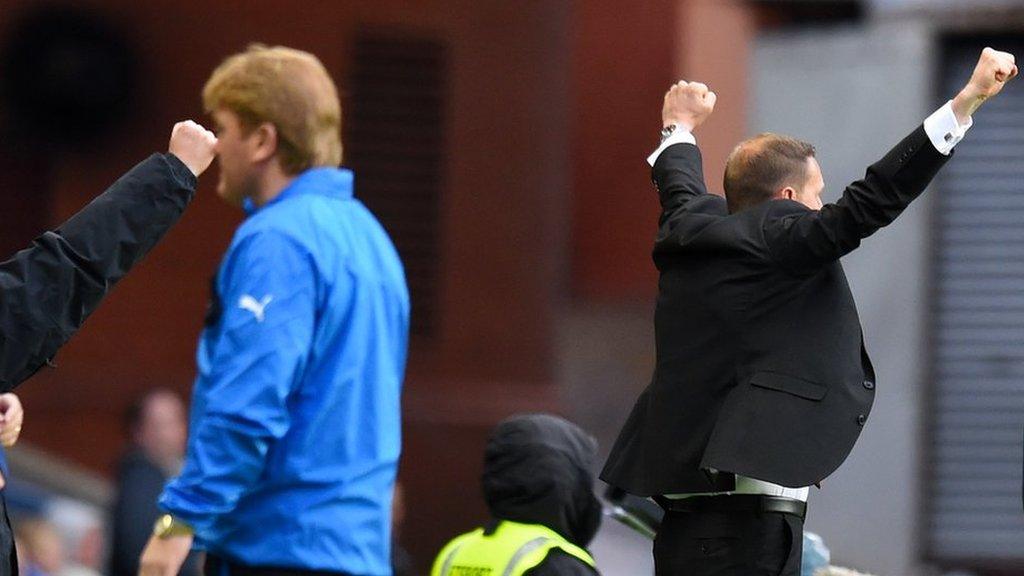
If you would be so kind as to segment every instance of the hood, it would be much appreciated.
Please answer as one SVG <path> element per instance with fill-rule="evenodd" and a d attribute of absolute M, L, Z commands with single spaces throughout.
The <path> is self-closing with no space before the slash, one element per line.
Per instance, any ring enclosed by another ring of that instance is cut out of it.
<path fill-rule="evenodd" d="M 595 535 L 601 519 L 601 505 L 593 493 L 593 477 L 591 471 L 598 447 L 595 439 L 571 422 L 552 415 L 532 414 L 514 416 L 500 423 L 491 434 L 486 447 L 482 484 L 484 497 L 490 511 L 495 518 L 524 523 L 541 524 L 557 532 L 574 544 L 585 547 Z"/>

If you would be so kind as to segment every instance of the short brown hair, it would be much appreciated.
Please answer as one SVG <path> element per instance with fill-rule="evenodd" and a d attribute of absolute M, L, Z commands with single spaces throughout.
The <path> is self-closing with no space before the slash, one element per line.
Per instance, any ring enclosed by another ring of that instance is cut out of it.
<path fill-rule="evenodd" d="M 342 160 L 341 129 L 341 108 L 336 87 L 322 64 L 313 54 L 281 46 L 269 47 L 253 43 L 245 52 L 230 56 L 215 69 L 203 89 L 204 107 L 208 113 L 224 108 L 237 114 L 244 128 L 253 129 L 265 122 L 273 124 L 278 132 L 278 152 L 282 168 L 287 173 L 293 175 L 314 166 L 338 166 Z"/>
<path fill-rule="evenodd" d="M 734 213 L 769 200 L 779 189 L 788 185 L 800 186 L 807 177 L 807 159 L 815 156 L 815 149 L 811 144 L 786 136 L 769 133 L 762 133 L 739 144 L 728 157 L 723 183 L 730 213 Z"/>

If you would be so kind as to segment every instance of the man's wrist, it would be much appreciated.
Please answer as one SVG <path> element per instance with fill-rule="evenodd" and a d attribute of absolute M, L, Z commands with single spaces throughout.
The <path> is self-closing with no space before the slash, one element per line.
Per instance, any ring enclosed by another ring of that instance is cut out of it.
<path fill-rule="evenodd" d="M 973 90 L 968 85 L 958 93 L 952 100 L 952 108 L 959 124 L 964 125 L 968 123 L 970 118 L 980 107 L 986 99 L 984 95 Z"/>
<path fill-rule="evenodd" d="M 153 535 L 161 539 L 167 539 L 179 536 L 190 536 L 194 534 L 193 528 L 182 520 L 176 518 L 170 514 L 162 514 L 156 521 L 153 528 Z"/>
<path fill-rule="evenodd" d="M 670 134 L 666 137 L 663 131 L 660 145 L 656 148 L 654 152 L 648 156 L 647 161 L 649 165 L 653 167 L 654 163 L 663 151 L 669 147 L 675 144 L 687 143 L 696 145 L 696 140 L 690 131 L 684 126 L 676 126 L 676 128 L 670 131 Z"/>
<path fill-rule="evenodd" d="M 693 123 L 680 120 L 677 119 L 673 120 L 667 120 L 663 121 L 663 129 L 667 129 L 671 126 L 675 126 L 675 130 L 687 131 L 688 132 L 693 132 L 694 128 Z"/>

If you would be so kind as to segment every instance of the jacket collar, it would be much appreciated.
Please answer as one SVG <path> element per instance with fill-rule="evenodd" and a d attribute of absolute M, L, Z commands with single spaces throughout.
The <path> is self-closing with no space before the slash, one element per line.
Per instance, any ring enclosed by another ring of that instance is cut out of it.
<path fill-rule="evenodd" d="M 347 168 L 315 167 L 301 173 L 273 199 L 262 206 L 257 207 L 251 198 L 245 198 L 242 205 L 248 217 L 265 208 L 281 202 L 289 198 L 310 194 L 319 195 L 341 199 L 349 199 L 353 197 L 354 187 L 354 173 Z"/>

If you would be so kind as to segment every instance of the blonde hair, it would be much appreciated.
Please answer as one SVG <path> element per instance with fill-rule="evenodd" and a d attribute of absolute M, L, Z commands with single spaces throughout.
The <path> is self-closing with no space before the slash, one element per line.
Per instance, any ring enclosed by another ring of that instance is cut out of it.
<path fill-rule="evenodd" d="M 238 116 L 244 128 L 251 130 L 265 122 L 273 124 L 277 130 L 279 158 L 283 171 L 293 175 L 315 166 L 338 166 L 342 160 L 341 127 L 341 108 L 336 87 L 322 63 L 313 54 L 281 46 L 269 47 L 253 43 L 246 51 L 228 57 L 214 71 L 204 87 L 202 95 L 205 109 L 209 114 L 221 108 L 230 110 Z"/>

